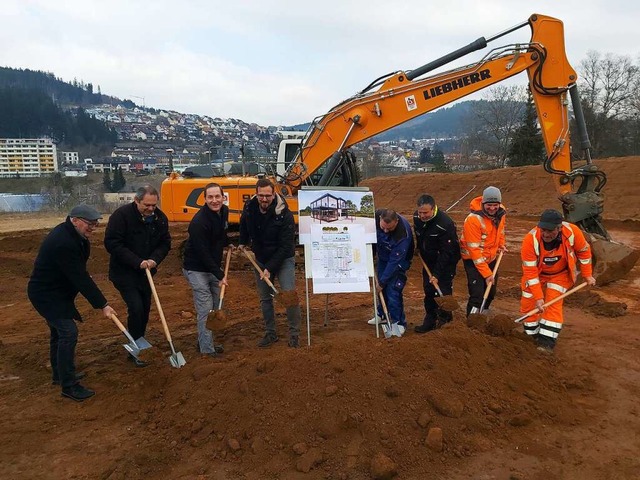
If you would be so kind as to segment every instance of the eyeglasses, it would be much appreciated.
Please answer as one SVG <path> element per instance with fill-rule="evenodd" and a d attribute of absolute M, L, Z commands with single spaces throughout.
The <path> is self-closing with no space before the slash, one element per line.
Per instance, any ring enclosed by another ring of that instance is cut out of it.
<path fill-rule="evenodd" d="M 98 226 L 99 222 L 100 221 L 90 221 L 86 219 L 82 218 L 77 218 L 80 220 L 84 223 L 89 227 L 91 228 L 95 228 Z"/>

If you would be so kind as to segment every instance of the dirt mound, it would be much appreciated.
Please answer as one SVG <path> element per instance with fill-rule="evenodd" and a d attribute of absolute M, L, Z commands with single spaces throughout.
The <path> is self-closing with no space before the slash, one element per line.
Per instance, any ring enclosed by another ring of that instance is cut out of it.
<path fill-rule="evenodd" d="M 78 368 L 87 373 L 86 384 L 98 393 L 82 405 L 62 398 L 52 383 L 48 360 L 48 329 L 26 300 L 25 288 L 35 255 L 46 230 L 0 234 L 0 419 L 1 465 L 5 478 L 200 479 L 298 479 L 443 478 L 458 480 L 473 478 L 638 478 L 636 434 L 640 429 L 637 351 L 640 272 L 637 266 L 626 281 L 567 298 L 566 324 L 554 355 L 541 354 L 513 321 L 519 314 L 521 260 L 517 248 L 533 219 L 511 216 L 507 222 L 508 252 L 504 257 L 499 287 L 489 315 L 480 315 L 470 329 L 458 308 L 452 322 L 423 336 L 412 332 L 424 317 L 422 282 L 419 261 L 410 269 L 404 297 L 409 328 L 403 338 L 376 338 L 375 329 L 365 322 L 373 315 L 372 294 L 314 295 L 309 291 L 311 347 L 303 325 L 299 350 L 287 347 L 285 305 L 275 302 L 280 340 L 267 350 L 255 346 L 264 333 L 252 265 L 243 257 L 233 256 L 224 302 L 225 322 L 212 323 L 216 341 L 224 344 L 225 353 L 215 358 L 198 354 L 192 296 L 175 250 L 161 265 L 155 281 L 176 348 L 188 361 L 180 370 L 169 366 L 170 353 L 154 305 L 146 338 L 155 346 L 147 355 L 152 365 L 139 369 L 125 359 L 124 336 L 80 298 L 78 306 L 86 321 L 79 325 Z M 447 207 L 474 183 L 500 185 L 507 206 L 525 215 L 537 215 L 543 208 L 556 207 L 548 177 L 536 167 L 459 175 L 421 175 L 371 180 L 377 205 L 394 207 L 410 215 L 416 197 L 425 190 Z M 623 199 L 640 172 L 638 159 L 602 161 L 615 186 L 607 200 L 607 213 L 620 220 L 615 233 L 631 243 L 637 241 L 638 195 Z M 94 235 L 89 269 L 124 323 L 127 311 L 107 277 L 108 255 L 102 246 L 103 226 Z M 453 303 L 466 305 L 466 279 L 461 265 L 454 282 Z M 173 224 L 170 229 L 176 246 L 186 238 L 186 224 Z M 297 293 L 306 316 L 306 296 L 303 272 L 298 270 Z M 467 200 L 453 212 L 459 226 L 466 213 Z"/>

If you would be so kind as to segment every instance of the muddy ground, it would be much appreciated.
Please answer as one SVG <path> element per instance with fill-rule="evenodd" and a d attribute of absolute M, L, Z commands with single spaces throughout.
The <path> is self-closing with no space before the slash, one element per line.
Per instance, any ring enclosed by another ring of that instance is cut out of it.
<path fill-rule="evenodd" d="M 225 300 L 226 321 L 215 333 L 227 350 L 220 358 L 201 357 L 196 351 L 196 333 L 190 289 L 182 276 L 175 249 L 158 270 L 157 287 L 176 347 L 189 363 L 182 369 L 171 368 L 157 312 L 153 307 L 147 338 L 158 348 L 150 367 L 139 369 L 126 361 L 122 334 L 81 299 L 77 302 L 86 320 L 81 326 L 76 362 L 96 396 L 80 405 L 62 397 L 50 383 L 47 328 L 26 299 L 25 288 L 41 240 L 60 217 L 0 216 L 0 431 L 0 470 L 4 479 L 367 479 L 384 472 L 402 479 L 640 479 L 640 408 L 637 401 L 640 395 L 640 267 L 636 266 L 624 280 L 579 294 L 567 301 L 565 327 L 553 357 L 537 351 L 518 329 L 510 331 L 509 322 L 469 329 L 458 311 L 452 324 L 424 336 L 412 332 L 423 316 L 420 265 L 414 261 L 404 299 L 410 328 L 404 338 L 380 339 L 366 322 L 372 315 L 371 294 L 331 294 L 325 324 L 325 295 L 311 295 L 311 347 L 287 348 L 284 310 L 278 306 L 281 341 L 264 351 L 255 346 L 263 332 L 250 264 L 234 258 Z M 509 253 L 504 258 L 495 312 L 511 318 L 518 317 L 519 244 L 541 210 L 558 205 L 550 180 L 540 166 L 460 175 L 419 175 L 369 180 L 378 207 L 389 206 L 409 215 L 419 193 L 432 193 L 444 208 L 475 184 L 478 195 L 486 184 L 499 185 L 510 214 L 507 223 Z M 640 198 L 639 191 L 640 157 L 600 161 L 609 178 L 605 217 L 612 237 L 640 249 Z M 89 269 L 124 321 L 126 308 L 107 278 L 108 257 L 102 245 L 104 226 L 96 230 Z M 465 304 L 465 276 L 460 264 L 455 283 L 455 298 Z M 185 238 L 186 224 L 171 225 L 175 245 Z M 469 198 L 451 210 L 460 228 Z M 297 289 L 304 300 L 302 279 Z"/>

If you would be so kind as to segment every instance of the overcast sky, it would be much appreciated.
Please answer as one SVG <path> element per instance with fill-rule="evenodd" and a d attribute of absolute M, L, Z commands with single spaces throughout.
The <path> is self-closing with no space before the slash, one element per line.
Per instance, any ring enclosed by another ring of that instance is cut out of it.
<path fill-rule="evenodd" d="M 577 0 L 522 2 L 516 0 L 398 1 L 356 0 L 289 1 L 201 0 L 0 0 L 0 66 L 48 71 L 68 82 L 77 79 L 101 88 L 102 93 L 129 99 L 147 106 L 225 118 L 231 117 L 264 125 L 289 125 L 307 122 L 368 85 L 373 79 L 392 71 L 413 69 L 482 37 L 489 37 L 528 19 L 535 12 L 563 20 L 568 58 L 576 69 L 589 50 L 630 56 L 636 62 L 640 51 L 640 2 L 613 0 Z M 511 35 L 490 43 L 490 47 L 530 40 L 530 29 L 526 27 Z M 466 64 L 477 60 L 483 55 L 479 51 L 464 59 Z M 521 73 L 521 84 L 527 80 Z"/>

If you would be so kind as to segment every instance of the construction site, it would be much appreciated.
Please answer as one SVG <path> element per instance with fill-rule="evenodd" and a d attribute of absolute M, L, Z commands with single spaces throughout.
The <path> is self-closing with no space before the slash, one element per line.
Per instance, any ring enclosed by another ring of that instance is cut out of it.
<path fill-rule="evenodd" d="M 408 327 L 403 337 L 386 339 L 367 323 L 374 313 L 371 293 L 309 294 L 310 337 L 302 324 L 301 349 L 287 347 L 284 306 L 276 304 L 280 341 L 265 349 L 256 347 L 264 331 L 252 265 L 241 255 L 233 255 L 224 302 L 225 315 L 214 328 L 215 338 L 226 350 L 215 358 L 198 354 L 192 292 L 181 271 L 178 246 L 187 236 L 187 223 L 171 223 L 173 248 L 154 279 L 174 344 L 187 361 L 183 368 L 173 368 L 157 310 L 153 305 L 146 337 L 154 346 L 150 366 L 137 368 L 127 361 L 123 334 L 80 296 L 75 303 L 83 316 L 76 353 L 77 369 L 87 374 L 82 383 L 96 391 L 96 396 L 80 404 L 60 396 L 60 388 L 51 384 L 48 328 L 27 299 L 26 287 L 42 238 L 66 216 L 40 213 L 0 215 L 0 444 L 0 470 L 6 479 L 102 479 L 297 480 L 426 479 L 459 480 L 640 479 L 640 405 L 640 264 L 618 281 L 582 290 L 566 299 L 564 327 L 553 355 L 540 352 L 513 321 L 469 325 L 463 312 L 468 298 L 465 271 L 459 262 L 453 294 L 461 308 L 454 312 L 454 321 L 428 334 L 413 333 L 424 317 L 421 263 L 414 258 L 404 296 Z M 506 230 L 507 245 L 491 315 L 514 319 L 520 316 L 521 242 L 545 208 L 561 208 L 551 177 L 539 165 L 457 174 L 418 174 L 370 179 L 362 183 L 372 191 L 376 208 L 393 208 L 410 220 L 419 194 L 430 194 L 445 209 L 472 188 L 473 192 L 449 211 L 460 233 L 471 200 L 490 184 L 500 188 L 507 213 Z M 596 160 L 606 175 L 604 224 L 615 241 L 640 250 L 640 156 Z M 126 321 L 126 307 L 108 277 L 108 256 L 103 244 L 105 218 L 93 235 L 88 270 L 122 320 Z M 306 319 L 304 264 L 300 253 L 296 287 Z"/>

